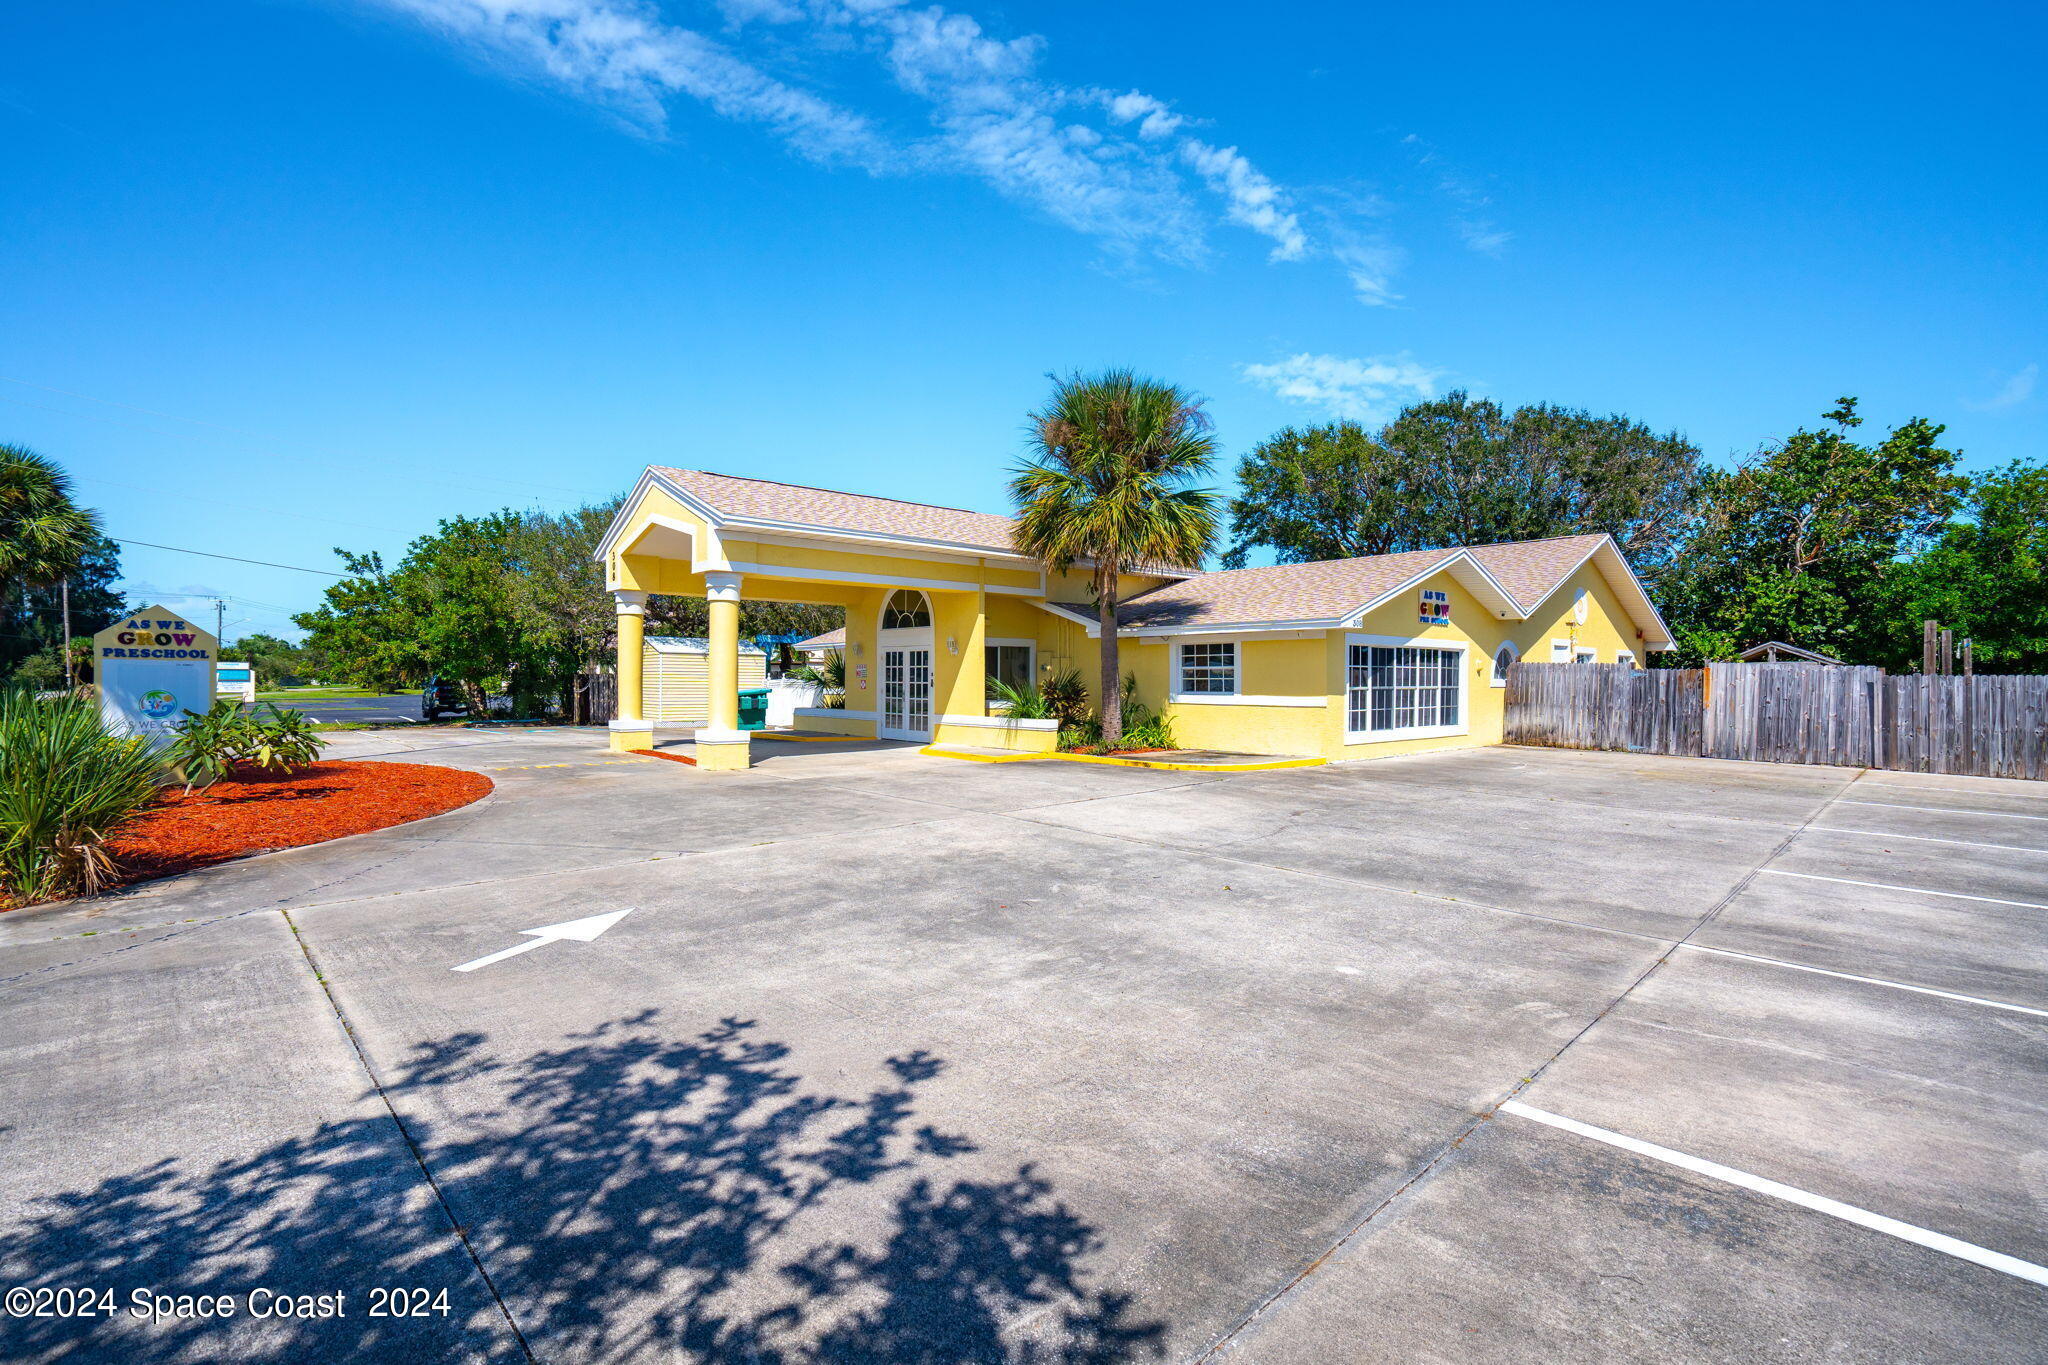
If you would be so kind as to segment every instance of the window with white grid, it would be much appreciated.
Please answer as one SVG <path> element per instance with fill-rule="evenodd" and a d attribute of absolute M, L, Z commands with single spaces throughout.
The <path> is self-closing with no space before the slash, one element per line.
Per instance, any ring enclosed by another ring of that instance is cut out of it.
<path fill-rule="evenodd" d="M 1231 695 L 1237 692 L 1237 645 L 1233 642 L 1227 643 L 1200 642 L 1179 645 L 1178 692 L 1185 694 L 1212 695 Z"/>
<path fill-rule="evenodd" d="M 1462 729 L 1462 650 L 1420 646 L 1390 646 L 1355 644 L 1348 647 L 1347 684 L 1347 732 L 1379 736 L 1420 731 L 1448 733 Z"/>

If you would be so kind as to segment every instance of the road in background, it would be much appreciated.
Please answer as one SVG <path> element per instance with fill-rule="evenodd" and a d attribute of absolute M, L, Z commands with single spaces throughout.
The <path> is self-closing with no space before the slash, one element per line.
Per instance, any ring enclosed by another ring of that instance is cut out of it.
<path fill-rule="evenodd" d="M 417 693 L 276 703 L 280 709 L 299 711 L 320 722 L 402 722 L 421 723 L 421 699 Z"/>

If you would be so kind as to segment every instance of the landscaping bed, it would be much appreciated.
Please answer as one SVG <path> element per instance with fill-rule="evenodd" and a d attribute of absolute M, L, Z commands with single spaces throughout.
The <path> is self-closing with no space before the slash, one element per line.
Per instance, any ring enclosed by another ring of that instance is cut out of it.
<path fill-rule="evenodd" d="M 395 826 L 449 811 L 474 802 L 490 792 L 494 783 L 483 774 L 437 766 L 388 762 L 322 761 L 283 775 L 241 769 L 210 787 L 188 795 L 173 787 L 107 842 L 123 884 L 186 872 L 255 853 L 302 846 Z"/>

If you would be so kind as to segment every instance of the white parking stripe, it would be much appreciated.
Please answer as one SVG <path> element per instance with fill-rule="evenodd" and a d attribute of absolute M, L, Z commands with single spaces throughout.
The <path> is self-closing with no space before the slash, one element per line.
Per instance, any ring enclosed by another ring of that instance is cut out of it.
<path fill-rule="evenodd" d="M 1835 804 L 1842 804 L 1928 812 L 1976 817 L 2025 819 L 2039 821 L 2048 821 L 2048 816 L 2000 812 L 1982 811 L 1943 807 L 1929 807 L 1899 803 L 1842 799 Z"/>
<path fill-rule="evenodd" d="M 1677 946 L 1693 951 L 1715 954 L 1788 969 L 1933 996 L 1955 1001 L 1997 1008 L 2048 1019 L 2048 1010 L 2030 1007 L 1900 982 L 1819 968 L 1769 957 L 1723 949 L 1687 942 Z"/>
<path fill-rule="evenodd" d="M 1987 795 L 2009 796 L 2025 800 L 2039 800 L 2032 792 L 2001 791 L 1989 789 L 1935 787 L 1876 781 L 1870 781 L 1867 774 L 1863 785 L 1866 790 L 1898 791 L 1902 793 L 1941 792 L 1982 796 Z"/>
<path fill-rule="evenodd" d="M 2008 850 L 2048 855 L 2048 849 L 1988 842 L 1951 839 L 1929 836 L 1916 836 L 1890 832 L 1861 830 L 1813 825 L 1808 827 L 1807 833 L 1828 833 L 1891 839 L 1941 843 L 1953 845 Z"/>
<path fill-rule="evenodd" d="M 1764 1178 L 1509 1100 L 1499 1106 L 1500 1112 L 1506 1112 L 1821 1213 L 1970 1262 L 2048 1287 L 2048 1268 L 2033 1263 Z"/>
<path fill-rule="evenodd" d="M 1920 887 L 1912 887 L 1766 868 L 1760 869 L 1758 875 L 1773 875 L 1903 892 L 2025 908 L 2048 910 L 2048 904 L 1947 892 Z"/>

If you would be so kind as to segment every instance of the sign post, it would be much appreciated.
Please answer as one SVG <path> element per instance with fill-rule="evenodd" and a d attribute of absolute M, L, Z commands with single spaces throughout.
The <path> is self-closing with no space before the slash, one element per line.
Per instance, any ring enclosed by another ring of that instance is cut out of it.
<path fill-rule="evenodd" d="M 187 710 L 203 713 L 213 705 L 218 644 L 216 637 L 159 605 L 127 616 L 92 637 L 95 677 L 103 722 L 111 734 L 146 737 L 155 748 L 166 747 L 175 737 L 175 728 Z"/>

